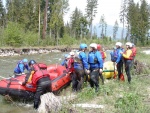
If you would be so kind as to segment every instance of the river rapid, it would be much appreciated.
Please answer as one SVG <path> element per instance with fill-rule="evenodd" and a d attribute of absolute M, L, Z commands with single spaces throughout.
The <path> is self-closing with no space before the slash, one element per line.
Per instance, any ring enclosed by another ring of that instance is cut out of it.
<path fill-rule="evenodd" d="M 24 58 L 27 58 L 29 60 L 33 59 L 37 62 L 46 63 L 47 65 L 52 64 L 59 64 L 63 61 L 64 57 L 64 56 L 66 53 L 59 52 L 57 53 L 42 54 L 28 55 L 17 56 L 5 57 L 1 57 L 0 60 L 0 76 L 6 77 L 6 78 L 13 75 L 13 71 L 18 61 Z M 3 96 L 0 96 L 0 113 L 35 113 L 35 112 L 33 108 L 33 102 L 25 103 L 21 101 L 22 102 L 14 101 L 15 100 L 6 101 Z M 109 60 L 110 59 L 109 50 L 107 53 L 107 57 L 108 56 L 106 60 Z M 2 79 L 1 77 L 0 80 Z"/>

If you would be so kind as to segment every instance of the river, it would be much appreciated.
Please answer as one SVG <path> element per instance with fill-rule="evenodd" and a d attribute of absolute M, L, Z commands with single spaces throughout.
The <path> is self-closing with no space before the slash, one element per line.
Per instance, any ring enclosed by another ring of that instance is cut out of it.
<path fill-rule="evenodd" d="M 62 52 L 58 53 L 54 53 L 44 54 L 26 55 L 20 56 L 2 57 L 0 59 L 0 76 L 7 77 L 11 76 L 13 75 L 13 71 L 19 59 L 20 60 L 24 58 L 27 58 L 29 60 L 33 59 L 37 62 L 46 63 L 47 65 L 52 64 L 57 64 L 55 63 L 59 64 L 61 63 L 64 57 L 65 56 L 63 55 L 67 53 L 61 53 Z M 32 107 L 33 105 L 33 103 L 24 104 L 23 102 L 17 102 L 13 100 L 11 102 L 7 102 L 2 95 L 1 97 L 0 95 L 0 113 L 35 113 L 35 112 Z M 109 55 L 106 56 L 108 56 L 106 60 L 108 60 L 110 58 Z M 106 53 L 108 54 L 108 52 Z M 1 81 L 1 77 L 0 79 Z"/>

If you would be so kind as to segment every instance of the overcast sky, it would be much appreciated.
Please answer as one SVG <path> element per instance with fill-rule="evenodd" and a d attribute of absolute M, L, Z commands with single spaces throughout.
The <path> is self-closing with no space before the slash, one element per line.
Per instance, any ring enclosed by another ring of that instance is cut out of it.
<path fill-rule="evenodd" d="M 105 19 L 108 25 L 114 25 L 115 21 L 118 20 L 116 21 L 120 22 L 119 16 L 120 8 L 121 10 L 121 5 L 123 0 L 98 0 L 98 7 L 97 9 L 98 13 L 97 13 L 95 18 L 94 19 L 93 24 L 99 23 L 101 15 L 103 15 L 104 13 Z M 69 0 L 69 5 L 70 9 L 69 11 L 64 17 L 65 22 L 69 21 L 70 20 L 70 16 L 77 6 L 83 13 L 84 14 L 85 14 L 86 2 L 88 0 Z M 141 0 L 134 0 L 135 2 L 139 2 Z M 146 0 L 149 2 L 150 4 L 150 0 Z M 121 26 L 120 24 L 119 26 Z"/>

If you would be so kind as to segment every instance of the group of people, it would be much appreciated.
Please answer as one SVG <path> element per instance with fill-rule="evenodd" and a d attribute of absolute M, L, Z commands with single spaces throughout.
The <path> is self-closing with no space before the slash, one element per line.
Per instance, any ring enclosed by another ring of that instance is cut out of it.
<path fill-rule="evenodd" d="M 75 52 L 69 52 L 71 53 L 65 55 L 65 58 L 61 65 L 65 66 L 67 70 L 68 73 L 70 73 L 72 82 L 72 90 L 75 91 L 79 91 L 82 89 L 83 83 L 88 81 L 91 87 L 95 88 L 95 92 L 98 92 L 99 88 L 99 77 L 101 78 L 102 82 L 103 85 L 104 83 L 104 79 L 102 75 L 103 71 L 103 64 L 106 57 L 106 53 L 102 50 L 102 48 L 100 44 L 92 43 L 89 45 L 90 49 L 87 56 L 86 51 L 88 46 L 84 43 L 83 43 L 81 44 L 80 45 L 79 50 Z M 27 82 L 32 83 L 36 88 L 36 92 L 34 98 L 34 108 L 37 109 L 39 105 L 40 101 L 40 96 L 45 93 L 51 91 L 51 83 L 47 69 L 47 65 L 42 63 L 37 63 L 33 60 L 28 61 L 27 59 L 23 59 L 17 63 L 17 65 L 14 70 L 14 73 L 17 77 L 19 74 L 24 74 L 25 69 L 27 69 L 28 73 L 26 75 L 25 81 L 19 84 L 24 85 L 26 85 Z M 118 73 L 118 80 L 120 80 L 121 74 L 123 70 L 123 62 L 125 65 L 125 71 L 127 75 L 128 80 L 129 84 L 131 82 L 131 78 L 130 71 L 133 61 L 136 55 L 136 49 L 133 43 L 127 42 L 126 45 L 126 50 L 122 48 L 122 44 L 121 42 L 117 42 L 113 52 L 110 53 L 112 62 L 116 65 Z"/>
<path fill-rule="evenodd" d="M 113 52 L 110 53 L 112 62 L 114 62 L 117 68 L 118 74 L 118 80 L 122 79 L 121 78 L 121 73 L 123 73 L 123 63 L 125 66 L 125 70 L 127 77 L 129 83 L 131 83 L 131 76 L 130 71 L 134 61 L 134 59 L 136 55 L 136 48 L 134 44 L 130 42 L 128 42 L 124 45 L 126 45 L 126 49 L 124 49 L 122 44 L 121 42 L 117 42 Z"/>
<path fill-rule="evenodd" d="M 24 59 L 18 62 L 16 68 L 15 66 L 14 72 L 15 76 L 17 76 L 21 74 L 21 75 L 24 74 L 25 69 L 27 69 L 28 73 L 26 74 L 25 81 L 20 83 L 20 84 L 24 86 L 25 85 L 27 84 L 25 83 L 31 83 L 35 88 L 36 86 L 36 91 L 34 97 L 34 108 L 37 109 L 39 105 L 40 101 L 40 96 L 45 93 L 51 91 L 51 82 L 49 76 L 49 74 L 47 70 L 47 65 L 42 63 L 37 63 L 33 60 L 31 60 L 30 59 L 29 64 L 27 59 Z"/>
<path fill-rule="evenodd" d="M 71 75 L 72 79 L 72 89 L 73 91 L 77 91 L 81 90 L 83 83 L 83 82 L 88 80 L 88 74 L 90 77 L 89 82 L 91 87 L 94 88 L 95 86 L 95 89 L 96 93 L 99 89 L 99 75 L 102 80 L 103 85 L 104 83 L 104 79 L 102 75 L 103 69 L 103 64 L 106 57 L 106 54 L 103 50 L 102 52 L 102 48 L 100 44 L 92 43 L 89 45 L 90 49 L 90 50 L 87 57 L 86 53 L 87 47 L 87 45 L 85 43 L 81 43 L 83 44 L 80 44 L 79 51 L 75 52 L 70 52 L 70 53 L 65 55 L 65 58 L 63 62 L 62 61 L 62 65 L 66 67 L 68 71 Z M 84 79 L 85 78 L 87 79 Z"/>

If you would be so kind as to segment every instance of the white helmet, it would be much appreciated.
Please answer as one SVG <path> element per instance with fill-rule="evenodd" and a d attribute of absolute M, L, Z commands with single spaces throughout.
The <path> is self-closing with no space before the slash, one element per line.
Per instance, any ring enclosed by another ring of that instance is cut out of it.
<path fill-rule="evenodd" d="M 72 56 L 76 55 L 75 54 L 72 50 L 69 54 Z"/>
<path fill-rule="evenodd" d="M 95 43 L 91 43 L 90 46 L 92 48 L 97 49 L 97 44 Z"/>
<path fill-rule="evenodd" d="M 121 47 L 122 45 L 122 43 L 120 42 L 116 42 L 116 46 L 117 46 Z"/>
<path fill-rule="evenodd" d="M 132 43 L 131 42 L 127 42 L 126 45 L 129 45 L 127 46 L 132 47 Z"/>
<path fill-rule="evenodd" d="M 69 56 L 68 54 L 67 59 L 71 58 L 70 54 Z"/>

